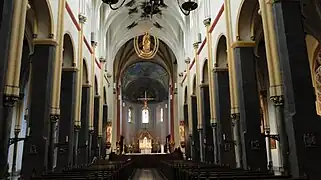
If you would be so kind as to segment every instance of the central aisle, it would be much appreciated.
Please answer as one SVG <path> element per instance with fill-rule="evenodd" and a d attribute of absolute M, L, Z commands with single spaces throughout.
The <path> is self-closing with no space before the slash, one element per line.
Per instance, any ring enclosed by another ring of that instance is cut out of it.
<path fill-rule="evenodd" d="M 164 178 L 160 175 L 156 169 L 137 169 L 134 175 L 132 180 L 164 180 Z"/>

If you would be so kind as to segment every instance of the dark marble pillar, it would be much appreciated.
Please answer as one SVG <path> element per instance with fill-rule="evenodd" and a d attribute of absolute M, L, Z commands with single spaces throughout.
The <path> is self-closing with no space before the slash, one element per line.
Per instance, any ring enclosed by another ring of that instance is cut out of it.
<path fill-rule="evenodd" d="M 200 148 L 199 137 L 199 133 L 197 129 L 198 122 L 197 107 L 197 97 L 194 95 L 191 96 L 192 114 L 192 125 L 193 129 L 192 136 L 192 159 L 196 161 L 200 161 Z"/>
<path fill-rule="evenodd" d="M 66 167 L 72 166 L 73 162 L 73 153 L 74 131 L 74 122 L 75 100 L 76 83 L 77 77 L 77 73 L 74 71 L 62 71 L 61 85 L 60 108 L 59 132 L 59 140 L 57 145 L 58 149 L 57 164 L 56 169 L 59 171 Z"/>
<path fill-rule="evenodd" d="M 49 151 L 48 147 L 51 146 L 50 137 L 50 107 L 52 92 L 52 79 L 53 69 L 52 69 L 55 57 L 56 46 L 52 45 L 44 45 L 40 44 L 35 46 L 34 54 L 32 60 L 31 64 L 32 68 L 30 84 L 31 85 L 30 100 L 28 115 L 28 127 L 30 127 L 30 135 L 24 144 L 24 150 L 22 164 L 22 173 L 25 178 L 29 178 L 33 174 L 39 175 L 48 169 L 48 151 Z"/>
<path fill-rule="evenodd" d="M 100 156 L 99 151 L 99 138 L 100 138 L 98 133 L 99 131 L 99 113 L 100 107 L 99 109 L 100 103 L 100 96 L 96 95 L 94 99 L 94 120 L 93 124 L 94 126 L 94 130 L 92 138 L 92 146 L 91 151 L 92 159 L 94 156 L 98 157 Z"/>
<path fill-rule="evenodd" d="M 7 108 L 3 105 L 4 103 L 3 99 L 4 95 L 3 93 L 5 82 L 5 75 L 8 64 L 8 52 L 9 44 L 11 33 L 11 26 L 13 10 L 13 0 L 5 0 L 1 1 L 0 8 L 0 17 L 1 15 L 0 24 L 0 52 L 1 56 L 0 63 L 0 179 L 2 178 L 5 172 L 7 172 L 7 167 L 8 149 L 9 145 L 8 145 L 10 134 L 10 129 L 11 121 L 10 117 L 12 112 L 12 107 Z"/>
<path fill-rule="evenodd" d="M 184 104 L 183 108 L 184 112 L 183 111 L 184 115 L 184 121 L 185 137 L 185 154 L 186 158 L 190 158 L 192 157 L 191 150 L 191 142 L 189 137 L 190 133 L 189 131 L 188 116 L 188 104 Z"/>
<path fill-rule="evenodd" d="M 232 131 L 232 124 L 230 116 L 230 102 L 229 79 L 229 75 L 227 69 L 225 70 L 215 70 L 214 75 L 215 91 L 216 116 L 217 116 L 219 131 L 218 135 L 219 153 L 220 164 L 227 165 L 231 167 L 236 167 L 235 155 L 234 150 L 234 143 Z"/>
<path fill-rule="evenodd" d="M 79 134 L 79 144 L 78 149 L 79 147 L 79 153 L 78 164 L 80 165 L 87 164 L 89 161 L 89 156 L 88 158 L 89 151 L 88 147 L 89 135 L 89 116 L 90 92 L 90 87 L 87 87 L 83 86 L 82 89 L 81 111 L 81 126 Z"/>
<path fill-rule="evenodd" d="M 273 4 L 276 31 L 281 71 L 284 87 L 284 123 L 287 137 L 283 135 L 282 129 L 279 122 L 279 129 L 281 140 L 281 147 L 285 150 L 289 150 L 288 155 L 291 176 L 297 177 L 307 175 L 309 179 L 320 179 L 321 175 L 321 124 L 320 117 L 317 116 L 315 108 L 315 97 L 314 90 L 312 85 L 310 69 L 306 46 L 304 27 L 302 20 L 301 7 L 300 1 L 278 1 Z M 289 148 L 285 144 L 288 139 Z M 286 151 L 282 153 L 286 156 Z"/>
<path fill-rule="evenodd" d="M 100 148 L 101 148 L 101 154 L 102 152 L 101 156 L 104 157 L 106 156 L 106 145 L 107 135 L 107 131 L 108 115 L 108 106 L 109 105 L 105 104 L 103 106 L 103 118 L 102 116 L 103 124 L 103 128 L 102 132 L 103 132 L 102 140 Z"/>
<path fill-rule="evenodd" d="M 256 69 L 255 60 L 252 47 L 238 47 L 234 49 L 236 65 L 236 72 L 239 103 L 240 113 L 240 126 L 242 149 L 242 157 L 243 167 L 247 169 L 255 170 L 259 170 L 263 171 L 267 169 L 266 150 L 265 140 L 263 135 L 261 133 L 260 124 L 261 126 L 259 96 L 258 91 L 256 75 Z"/>
<path fill-rule="evenodd" d="M 213 133 L 210 120 L 210 105 L 209 88 L 208 84 L 206 84 L 201 86 L 201 96 L 203 100 L 202 103 L 202 114 L 203 126 L 204 146 L 204 161 L 207 162 L 214 162 L 213 149 L 214 151 L 213 138 Z"/>

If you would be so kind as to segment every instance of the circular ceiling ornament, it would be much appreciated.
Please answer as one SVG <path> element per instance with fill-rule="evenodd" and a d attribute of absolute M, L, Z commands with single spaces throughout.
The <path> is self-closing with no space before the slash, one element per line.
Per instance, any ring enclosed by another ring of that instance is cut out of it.
<path fill-rule="evenodd" d="M 159 46 L 159 40 L 157 37 L 153 36 L 151 36 L 147 31 L 144 35 L 136 36 L 134 39 L 134 46 L 136 53 L 140 58 L 145 59 L 152 59 L 157 54 Z"/>

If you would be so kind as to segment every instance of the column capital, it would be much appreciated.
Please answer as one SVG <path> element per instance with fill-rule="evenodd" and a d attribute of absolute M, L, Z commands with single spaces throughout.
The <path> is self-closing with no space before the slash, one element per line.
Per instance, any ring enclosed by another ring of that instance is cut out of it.
<path fill-rule="evenodd" d="M 98 60 L 102 63 L 105 63 L 106 61 L 106 59 L 102 57 Z"/>
<path fill-rule="evenodd" d="M 207 19 L 206 17 L 203 21 L 204 26 L 205 24 L 205 27 L 207 27 L 211 25 L 211 19 L 209 16 Z"/>
<path fill-rule="evenodd" d="M 4 106 L 9 107 L 14 107 L 16 103 L 19 99 L 19 97 L 12 95 L 5 95 L 4 98 Z"/>
<path fill-rule="evenodd" d="M 57 123 L 60 118 L 60 115 L 58 114 L 50 114 L 50 121 L 53 123 Z"/>
<path fill-rule="evenodd" d="M 280 95 L 281 96 L 271 96 L 270 99 L 273 103 L 275 107 L 276 106 L 283 106 L 284 104 L 284 97 Z"/>
<path fill-rule="evenodd" d="M 87 21 L 87 17 L 85 15 L 81 14 L 79 14 L 78 17 L 80 23 L 83 24 Z"/>
<path fill-rule="evenodd" d="M 200 43 L 196 42 L 194 43 L 193 44 L 193 48 L 197 50 L 199 46 L 199 44 Z"/>
<path fill-rule="evenodd" d="M 189 57 L 185 59 L 185 63 L 188 64 L 190 64 L 190 60 L 191 61 Z"/>

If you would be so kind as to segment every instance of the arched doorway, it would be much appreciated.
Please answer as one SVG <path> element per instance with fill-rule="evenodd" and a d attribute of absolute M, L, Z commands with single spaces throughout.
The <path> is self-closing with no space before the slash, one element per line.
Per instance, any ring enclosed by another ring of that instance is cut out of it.
<path fill-rule="evenodd" d="M 209 91 L 210 91 L 209 87 L 208 60 L 206 59 L 203 66 L 202 71 L 202 80 L 200 89 L 201 93 L 201 98 L 203 99 L 202 104 L 202 116 L 203 128 L 204 146 L 205 144 L 204 151 L 204 161 L 207 162 L 214 162 L 214 154 L 213 135 L 213 131 L 211 125 L 210 109 L 212 108 L 210 105 L 210 98 Z"/>
<path fill-rule="evenodd" d="M 193 85 L 192 94 L 190 98 L 191 98 L 192 114 L 192 151 L 192 159 L 198 161 L 200 161 L 200 151 L 199 134 L 197 128 L 198 122 L 197 105 L 196 86 L 196 76 L 194 76 L 193 81 Z"/>
<path fill-rule="evenodd" d="M 235 155 L 234 150 L 234 142 L 232 128 L 232 124 L 230 116 L 230 107 L 231 109 L 230 100 L 230 82 L 228 69 L 227 54 L 227 45 L 226 38 L 223 34 L 218 41 L 216 59 L 216 65 L 214 69 L 215 97 L 215 101 L 217 109 L 216 111 L 216 115 L 219 122 L 218 145 L 219 143 L 219 160 L 221 164 L 228 165 L 232 167 L 236 167 Z"/>
<path fill-rule="evenodd" d="M 79 134 L 79 146 L 78 144 L 79 151 L 78 160 L 78 164 L 85 164 L 89 163 L 91 159 L 89 157 L 90 150 L 89 149 L 89 126 L 90 112 L 89 108 L 90 102 L 90 88 L 92 88 L 89 83 L 88 68 L 87 64 L 86 59 L 83 59 L 82 64 L 83 62 L 82 68 L 83 66 L 82 71 L 80 75 L 82 76 L 82 84 L 81 113 L 81 126 Z"/>
<path fill-rule="evenodd" d="M 76 96 L 75 98 L 76 93 L 77 71 L 74 65 L 75 60 L 73 43 L 71 38 L 69 34 L 64 34 L 63 47 L 64 48 L 63 55 L 63 61 L 61 81 L 60 92 L 60 118 L 58 122 L 58 127 L 56 131 L 58 132 L 58 140 L 55 142 L 58 144 L 57 149 L 57 156 L 56 169 L 59 171 L 63 169 L 67 165 L 73 165 L 73 156 L 74 148 L 73 150 L 74 138 L 75 108 L 74 103 L 76 100 Z"/>

